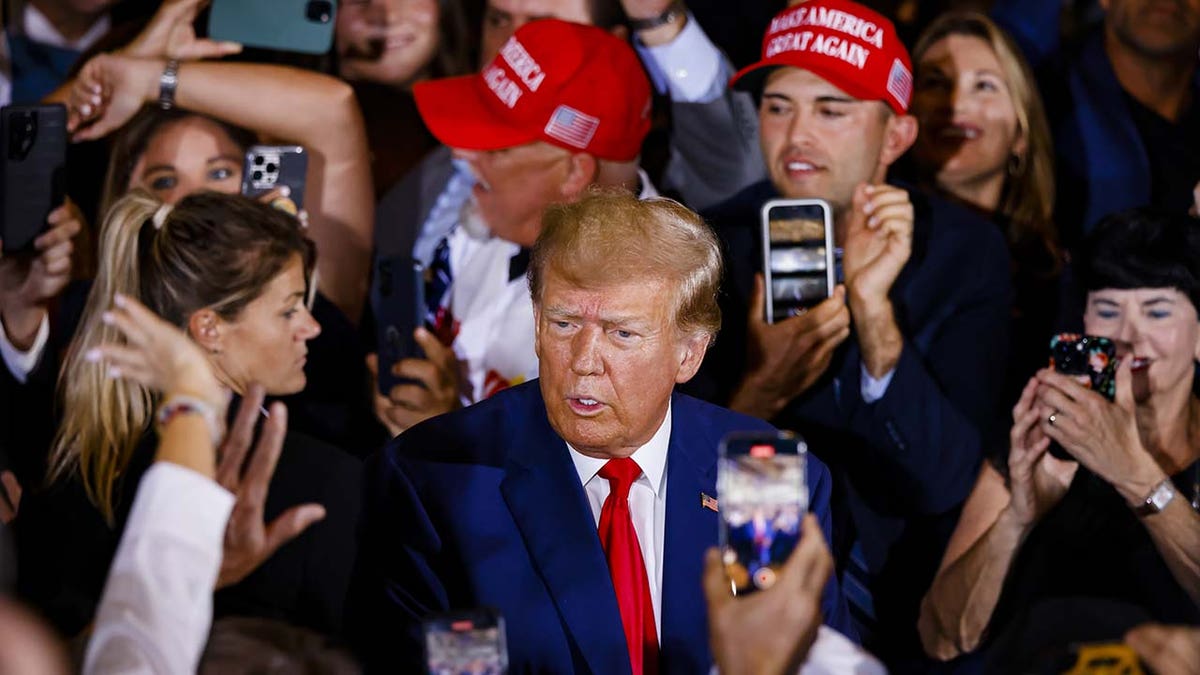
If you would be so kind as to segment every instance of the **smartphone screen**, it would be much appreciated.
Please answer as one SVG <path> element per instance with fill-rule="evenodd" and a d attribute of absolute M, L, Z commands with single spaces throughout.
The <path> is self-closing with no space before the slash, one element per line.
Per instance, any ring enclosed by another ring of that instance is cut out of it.
<path fill-rule="evenodd" d="M 768 201 L 762 209 L 762 231 L 764 258 L 764 278 L 767 288 L 765 321 L 775 323 L 800 314 L 830 296 L 835 283 L 835 272 L 831 212 L 828 203 L 822 200 L 792 200 L 781 199 Z"/>
<path fill-rule="evenodd" d="M 494 610 L 483 608 L 432 616 L 423 622 L 427 664 L 429 675 L 503 675 L 507 673 L 508 661 L 504 624 L 503 618 Z"/>
<path fill-rule="evenodd" d="M 721 441 L 718 465 L 718 500 L 721 518 L 720 544 L 725 565 L 737 595 L 768 588 L 774 583 L 779 570 L 798 543 L 801 523 L 808 506 L 808 497 L 805 465 L 806 446 L 800 438 L 788 432 L 769 433 L 736 433 L 728 435 Z"/>

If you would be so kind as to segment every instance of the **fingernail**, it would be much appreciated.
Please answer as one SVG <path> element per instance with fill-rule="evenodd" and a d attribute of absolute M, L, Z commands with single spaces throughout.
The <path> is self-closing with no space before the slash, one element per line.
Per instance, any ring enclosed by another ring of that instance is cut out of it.
<path fill-rule="evenodd" d="M 106 324 L 110 325 L 114 323 L 115 319 L 114 315 L 109 311 L 105 311 L 101 316 L 101 321 Z"/>
<path fill-rule="evenodd" d="M 864 213 L 869 214 L 873 212 L 875 206 L 872 201 L 867 201 L 863 207 Z"/>
<path fill-rule="evenodd" d="M 290 197 L 291 191 L 289 186 L 284 185 L 280 189 L 280 195 L 284 197 Z"/>
<path fill-rule="evenodd" d="M 114 304 L 119 307 L 125 307 L 127 303 L 126 296 L 120 293 L 116 293 L 114 296 Z"/>
<path fill-rule="evenodd" d="M 101 350 L 98 348 L 92 348 L 87 351 L 84 356 L 85 360 L 89 362 L 98 362 L 101 358 Z"/>
<path fill-rule="evenodd" d="M 86 116 L 91 114 L 91 106 L 88 104 L 84 104 L 80 106 L 80 115 Z"/>
<path fill-rule="evenodd" d="M 115 379 L 121 377 L 122 372 L 120 368 L 116 366 L 110 366 L 107 372 L 109 378 Z"/>

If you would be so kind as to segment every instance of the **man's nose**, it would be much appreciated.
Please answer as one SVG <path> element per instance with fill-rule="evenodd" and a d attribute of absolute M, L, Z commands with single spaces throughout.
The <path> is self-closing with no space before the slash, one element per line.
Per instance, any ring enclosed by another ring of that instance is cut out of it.
<path fill-rule="evenodd" d="M 603 333 L 599 327 L 585 327 L 574 336 L 571 346 L 571 370 L 578 375 L 591 375 L 603 373 L 604 369 L 600 342 Z"/>

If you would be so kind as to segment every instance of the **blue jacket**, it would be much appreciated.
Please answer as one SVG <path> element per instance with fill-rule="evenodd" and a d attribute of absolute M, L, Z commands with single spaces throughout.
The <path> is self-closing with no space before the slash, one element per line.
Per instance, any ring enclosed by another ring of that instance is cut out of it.
<path fill-rule="evenodd" d="M 854 333 L 838 348 L 827 371 L 810 390 L 790 403 L 774 421 L 778 426 L 799 431 L 834 475 L 834 513 L 852 522 L 835 521 L 835 554 L 842 570 L 848 561 L 855 534 L 870 574 L 880 637 L 889 642 L 866 645 L 886 659 L 898 651 L 919 651 L 915 628 L 919 602 L 937 567 L 960 506 L 974 484 L 987 439 L 1000 430 L 998 404 L 1004 379 L 1011 300 L 1008 248 L 997 226 L 945 200 L 911 191 L 915 214 L 912 254 L 890 292 L 905 345 L 884 397 L 869 405 L 861 397 L 861 352 Z M 762 269 L 760 205 L 779 194 L 768 181 L 749 188 L 707 216 L 725 247 L 727 269 L 723 291 L 723 329 L 691 392 L 719 403 L 726 402 L 746 368 L 746 320 L 754 275 Z"/>
<path fill-rule="evenodd" d="M 358 568 L 351 590 L 352 630 L 358 633 L 369 668 L 390 672 L 420 671 L 421 618 L 431 612 L 486 606 L 497 608 L 505 618 L 511 673 L 590 673 L 606 675 L 630 672 L 626 644 L 611 579 L 591 511 L 565 443 L 550 426 L 537 380 L 507 390 L 471 407 L 427 421 L 396 438 L 368 467 L 368 500 Z M 717 544 L 718 514 L 701 506 L 700 493 L 715 495 L 717 447 L 721 437 L 733 430 L 770 430 L 767 424 L 678 394 L 672 400 L 673 423 L 667 462 L 667 502 L 661 618 L 661 673 L 707 673 L 711 660 L 701 579 L 705 549 Z M 821 463 L 809 455 L 807 471 L 811 508 L 830 537 L 830 475 Z M 821 603 L 828 624 L 848 634 L 851 629 L 836 580 L 831 579 Z"/>

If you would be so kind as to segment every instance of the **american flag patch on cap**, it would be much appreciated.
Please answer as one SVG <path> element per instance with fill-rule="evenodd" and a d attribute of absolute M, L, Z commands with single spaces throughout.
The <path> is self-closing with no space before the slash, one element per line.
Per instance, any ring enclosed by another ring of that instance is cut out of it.
<path fill-rule="evenodd" d="M 901 103 L 903 108 L 907 109 L 912 91 L 912 77 L 910 72 L 899 59 L 895 59 L 888 77 L 887 86 L 887 91 Z"/>
<path fill-rule="evenodd" d="M 594 135 L 600 123 L 600 119 L 585 114 L 567 105 L 559 105 L 552 115 L 544 130 L 546 135 L 578 148 L 583 149 L 587 147 Z"/>

